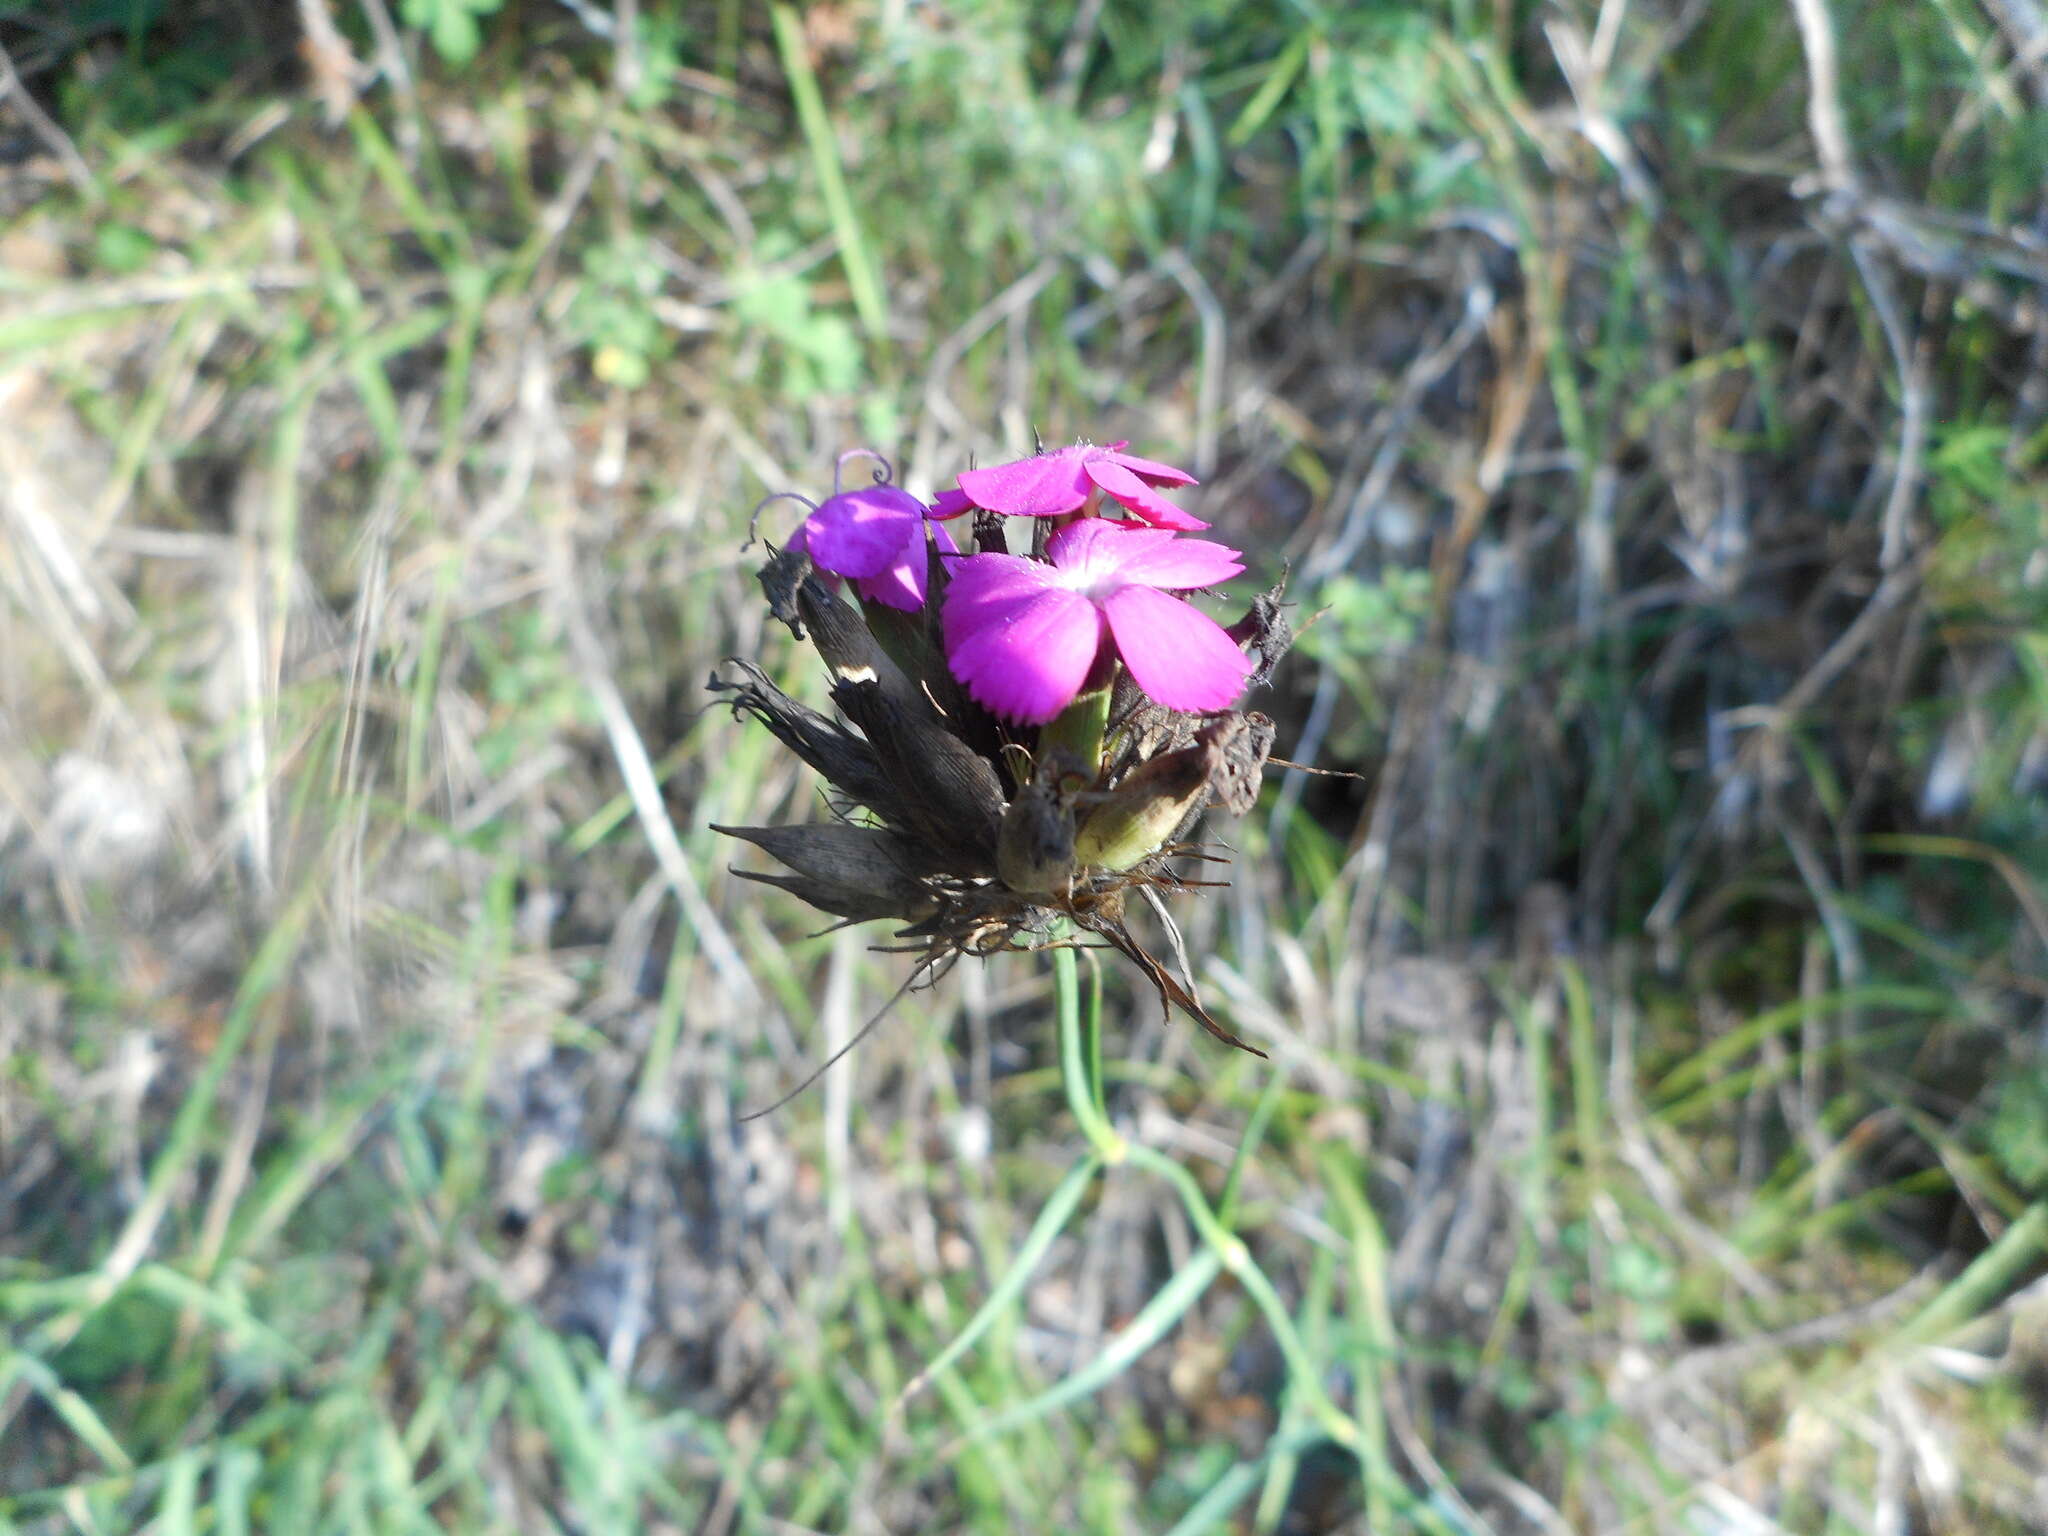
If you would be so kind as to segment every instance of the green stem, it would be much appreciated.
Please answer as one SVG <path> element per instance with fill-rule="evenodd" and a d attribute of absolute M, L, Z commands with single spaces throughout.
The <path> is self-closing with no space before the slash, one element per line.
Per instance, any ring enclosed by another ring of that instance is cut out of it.
<path fill-rule="evenodd" d="M 1090 1007 L 1084 1012 L 1080 1005 L 1077 962 L 1073 948 L 1063 946 L 1054 950 L 1054 978 L 1062 1079 L 1074 1117 L 1100 1159 L 1109 1166 L 1122 1162 L 1128 1150 L 1126 1142 L 1112 1129 L 1104 1100 L 1100 1032 L 1100 987 L 1094 988 Z"/>

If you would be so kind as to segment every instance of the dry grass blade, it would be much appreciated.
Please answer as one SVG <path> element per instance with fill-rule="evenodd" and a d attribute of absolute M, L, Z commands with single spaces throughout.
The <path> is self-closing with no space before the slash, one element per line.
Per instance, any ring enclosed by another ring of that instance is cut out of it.
<path fill-rule="evenodd" d="M 704 896 L 670 818 L 653 763 L 607 663 L 603 649 L 582 607 L 581 587 L 566 530 L 557 529 L 551 551 L 551 594 L 561 616 L 579 674 L 595 703 L 639 822 L 664 876 L 705 949 L 729 1006 L 757 1008 L 765 1002 L 740 951 Z"/>

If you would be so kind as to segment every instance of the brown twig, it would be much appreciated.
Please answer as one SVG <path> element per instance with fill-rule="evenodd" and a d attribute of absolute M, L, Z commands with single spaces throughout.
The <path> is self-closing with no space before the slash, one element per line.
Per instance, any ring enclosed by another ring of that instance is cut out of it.
<path fill-rule="evenodd" d="M 81 194 L 94 203 L 101 201 L 101 195 L 90 168 L 67 133 L 45 112 L 28 91 L 7 51 L 0 46 L 0 101 L 12 100 L 16 109 L 32 131 L 52 153 Z"/>

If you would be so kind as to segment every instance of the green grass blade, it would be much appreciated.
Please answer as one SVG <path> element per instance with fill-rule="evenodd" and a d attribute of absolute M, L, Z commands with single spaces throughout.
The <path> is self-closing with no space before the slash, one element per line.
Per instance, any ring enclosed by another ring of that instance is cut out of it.
<path fill-rule="evenodd" d="M 1769 1035 L 1794 1028 L 1814 1011 L 1837 1012 L 1846 1008 L 1885 1008 L 1916 1013 L 1936 1014 L 1952 1009 L 1957 1001 L 1951 992 L 1887 984 L 1873 984 L 1838 990 L 1808 999 L 1802 998 L 1765 1011 L 1693 1055 L 1656 1085 L 1653 1097 L 1667 1105 L 1758 1046 Z"/>
<path fill-rule="evenodd" d="M 1312 34 L 1305 30 L 1297 34 L 1274 62 L 1258 89 L 1240 112 L 1227 133 L 1225 143 L 1233 150 L 1241 148 L 1269 121 L 1292 86 L 1308 57 Z"/>
<path fill-rule="evenodd" d="M 240 1298 L 222 1293 L 158 1262 L 140 1267 L 131 1283 L 139 1290 L 156 1297 L 167 1306 L 202 1317 L 220 1329 L 232 1348 L 258 1353 L 273 1363 L 295 1367 L 307 1363 L 303 1352 L 257 1316 Z"/>
<path fill-rule="evenodd" d="M 2036 1202 L 1900 1331 L 1895 1342 L 1903 1348 L 1934 1341 L 1988 1309 L 2048 1247 L 2048 1201 Z"/>
<path fill-rule="evenodd" d="M 888 345 L 887 312 L 880 283 L 848 191 L 830 117 L 809 60 L 801 23 L 795 9 L 784 3 L 770 7 L 779 51 L 801 126 L 810 147 L 857 313 L 878 349 Z"/>
<path fill-rule="evenodd" d="M 166 1467 L 156 1529 L 160 1536 L 196 1536 L 196 1517 L 198 1485 L 202 1461 L 197 1452 L 185 1451 L 174 1457 Z"/>
<path fill-rule="evenodd" d="M 215 1536 L 249 1536 L 251 1529 L 251 1506 L 253 1490 L 261 1470 L 261 1459 L 257 1452 L 244 1445 L 230 1444 L 222 1447 L 216 1462 L 213 1477 L 213 1509 L 215 1516 Z"/>
<path fill-rule="evenodd" d="M 933 1379 L 945 1371 L 981 1338 L 1008 1307 L 1014 1304 L 1060 1231 L 1072 1217 L 1104 1163 L 1092 1153 L 1070 1170 L 1050 1197 L 1005 1273 L 961 1332 L 905 1385 L 890 1407 L 893 1417 Z"/>
<path fill-rule="evenodd" d="M 1030 1423 L 1094 1393 L 1128 1369 L 1181 1319 L 1220 1274 L 1224 1265 L 1214 1249 L 1204 1248 L 1189 1261 L 1092 1360 L 1049 1390 L 997 1414 L 970 1432 L 969 1439 L 976 1440 Z"/>
<path fill-rule="evenodd" d="M 1226 1228 L 1234 1228 L 1237 1204 L 1242 1188 L 1242 1180 L 1253 1159 L 1279 1104 L 1287 1076 L 1286 1068 L 1276 1065 L 1268 1072 L 1266 1083 L 1247 1123 L 1231 1162 L 1217 1206 L 1218 1221 Z"/>
<path fill-rule="evenodd" d="M 67 1387 L 47 1364 L 21 1351 L 11 1351 L 0 1359 L 0 1385 L 18 1378 L 36 1393 L 66 1427 L 113 1471 L 125 1473 L 133 1471 L 133 1461 L 92 1406 L 79 1393 Z"/>
<path fill-rule="evenodd" d="M 1167 1531 L 1164 1536 L 1200 1536 L 1221 1526 L 1258 1485 L 1269 1467 L 1279 1460 L 1292 1457 L 1322 1439 L 1319 1430 L 1299 1426 L 1276 1434 L 1258 1457 L 1233 1463 Z"/>

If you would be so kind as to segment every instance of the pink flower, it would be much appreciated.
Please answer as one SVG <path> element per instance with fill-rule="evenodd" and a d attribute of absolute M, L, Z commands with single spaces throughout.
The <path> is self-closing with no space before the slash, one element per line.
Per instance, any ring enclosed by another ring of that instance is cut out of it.
<path fill-rule="evenodd" d="M 789 548 L 807 553 L 820 570 L 851 578 L 862 598 L 911 613 L 923 607 L 927 593 L 926 506 L 896 486 L 883 483 L 833 495 L 813 511 L 790 538 Z M 933 530 L 942 550 L 953 554 L 958 548 L 945 530 L 934 525 Z"/>
<path fill-rule="evenodd" d="M 1182 487 L 1198 483 L 1184 471 L 1123 452 L 1124 442 L 1104 446 L 1081 444 L 1059 448 L 1008 464 L 963 472 L 957 477 L 959 490 L 939 493 L 933 516 L 952 517 L 973 507 L 1006 515 L 1055 516 L 1079 511 L 1098 490 L 1145 524 L 1166 529 L 1199 530 L 1210 526 L 1159 495 L 1154 486 Z"/>
<path fill-rule="evenodd" d="M 1141 528 L 1094 518 L 1077 521 L 1052 534 L 1044 562 L 1003 554 L 979 554 L 953 562 L 941 609 L 942 632 L 951 669 L 975 699 L 999 716 L 1027 725 L 1048 722 L 1084 689 L 1106 645 L 1112 648 L 1143 692 L 1167 708 L 1190 712 L 1221 711 L 1236 699 L 1252 669 L 1249 660 L 1218 624 L 1171 592 L 1208 587 L 1243 572 L 1238 553 L 1213 541 L 1177 539 L 1171 530 Z"/>

